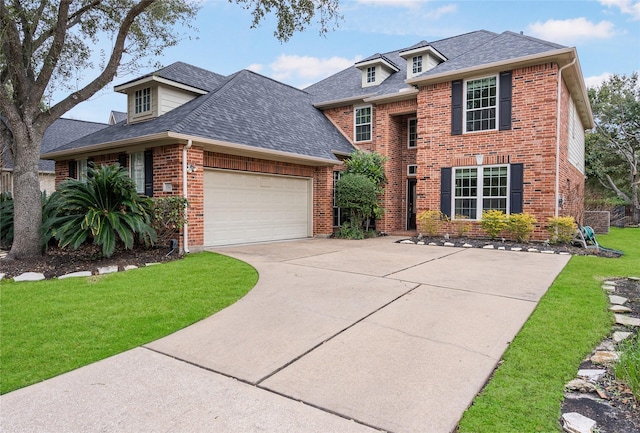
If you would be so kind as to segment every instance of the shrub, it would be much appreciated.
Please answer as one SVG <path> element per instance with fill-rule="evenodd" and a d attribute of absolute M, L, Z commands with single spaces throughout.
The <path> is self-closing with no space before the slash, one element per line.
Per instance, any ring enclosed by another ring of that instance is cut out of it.
<path fill-rule="evenodd" d="M 360 174 L 347 173 L 341 177 L 336 184 L 335 188 L 336 196 L 336 205 L 341 208 L 349 211 L 350 215 L 350 226 L 361 228 L 366 218 L 372 215 L 378 202 L 377 192 L 374 184 L 367 176 Z"/>
<path fill-rule="evenodd" d="M 531 214 L 525 213 L 521 213 L 517 214 L 511 214 L 507 219 L 507 229 L 512 235 L 517 242 L 526 242 L 535 228 L 535 224 L 537 221 Z"/>
<path fill-rule="evenodd" d="M 501 232 L 507 228 L 507 217 L 502 211 L 498 210 L 488 210 L 482 212 L 482 218 L 480 224 L 481 227 L 493 241 Z"/>
<path fill-rule="evenodd" d="M 466 215 L 456 215 L 454 220 L 451 221 L 457 237 L 463 237 L 470 230 L 471 226 Z"/>
<path fill-rule="evenodd" d="M 384 169 L 384 164 L 388 158 L 376 152 L 370 152 L 359 150 L 355 150 L 345 162 L 346 169 L 345 173 L 357 174 L 366 176 L 374 185 L 377 197 L 380 198 L 384 192 L 384 185 L 388 182 Z M 364 215 L 367 232 L 369 227 L 369 220 L 381 218 L 385 210 L 381 205 L 379 200 L 376 200 L 368 215 Z"/>
<path fill-rule="evenodd" d="M 47 219 L 43 225 L 43 239 L 46 244 L 53 236 L 61 247 L 69 246 L 75 249 L 91 239 L 95 245 L 102 246 L 102 252 L 105 257 L 109 257 L 113 254 L 117 241 L 122 242 L 127 249 L 133 248 L 136 235 L 147 245 L 155 243 L 156 233 L 150 224 L 153 211 L 153 203 L 150 198 L 138 195 L 134 184 L 127 174 L 126 170 L 116 164 L 109 166 L 102 166 L 96 169 L 89 167 L 87 181 L 69 179 L 61 183 L 57 191 L 53 193 L 46 206 Z"/>
<path fill-rule="evenodd" d="M 358 240 L 365 238 L 365 233 L 361 226 L 354 226 L 349 222 L 344 222 L 334 234 L 335 238 Z"/>
<path fill-rule="evenodd" d="M 626 383 L 632 391 L 636 401 L 640 403 L 640 338 L 637 334 L 635 337 L 623 341 L 619 346 L 619 360 L 615 367 L 615 373 L 616 379 L 620 380 Z"/>
<path fill-rule="evenodd" d="M 567 244 L 571 242 L 576 233 L 578 227 L 573 217 L 568 216 L 566 217 L 556 217 L 548 218 L 547 230 L 550 236 L 549 238 L 551 243 L 562 243 Z"/>
<path fill-rule="evenodd" d="M 6 247 L 11 246 L 13 239 L 14 224 L 13 223 L 14 208 L 13 199 L 9 191 L 4 193 L 0 193 L 0 247 Z"/>
<path fill-rule="evenodd" d="M 187 223 L 184 211 L 188 205 L 188 201 L 185 197 L 173 196 L 170 197 L 162 197 L 153 199 L 153 213 L 151 225 L 156 232 L 157 236 L 157 243 L 161 245 L 168 245 L 170 240 L 178 235 L 178 231 Z"/>
<path fill-rule="evenodd" d="M 438 210 L 427 210 L 418 213 L 416 217 L 417 223 L 419 227 L 420 231 L 428 236 L 436 236 L 440 232 L 444 222 L 448 220 L 447 216 Z"/>

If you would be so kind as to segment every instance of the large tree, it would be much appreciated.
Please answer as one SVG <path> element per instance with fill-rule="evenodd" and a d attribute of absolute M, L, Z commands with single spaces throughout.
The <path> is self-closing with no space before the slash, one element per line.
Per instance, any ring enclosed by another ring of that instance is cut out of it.
<path fill-rule="evenodd" d="M 18 259 L 41 255 L 40 238 L 41 213 L 38 165 L 44 131 L 59 117 L 109 84 L 118 72 L 131 72 L 137 70 L 144 62 L 159 56 L 165 48 L 177 44 L 182 35 L 176 33 L 176 26 L 180 24 L 189 27 L 198 10 L 197 1 L 163 0 L 0 0 L 0 136 L 3 146 L 9 148 L 14 164 L 14 241 L 8 257 Z M 316 16 L 322 33 L 338 18 L 337 11 L 338 0 L 232 0 L 250 10 L 253 17 L 252 26 L 257 26 L 266 15 L 272 13 L 277 17 L 277 27 L 273 34 L 281 41 L 287 41 L 295 31 L 303 30 Z M 70 85 L 76 78 L 94 70 L 99 72 L 84 87 L 77 89 Z M 103 53 L 99 66 L 93 63 L 100 53 L 93 52 L 98 42 L 111 40 L 110 52 Z M 66 96 L 45 107 L 42 102 L 51 98 L 55 91 L 65 90 Z"/>
<path fill-rule="evenodd" d="M 636 72 L 629 76 L 614 75 L 598 87 L 589 89 L 589 96 L 594 115 L 595 127 L 586 137 L 586 166 L 588 176 L 602 187 L 632 206 L 635 224 L 639 224 L 640 212 L 640 83 Z"/>

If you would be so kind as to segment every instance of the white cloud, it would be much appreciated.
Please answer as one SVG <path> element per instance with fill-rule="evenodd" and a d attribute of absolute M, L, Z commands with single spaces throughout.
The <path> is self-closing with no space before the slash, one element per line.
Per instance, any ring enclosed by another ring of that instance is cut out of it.
<path fill-rule="evenodd" d="M 308 56 L 288 55 L 282 54 L 272 63 L 268 66 L 271 70 L 271 77 L 277 80 L 286 82 L 294 85 L 303 81 L 307 82 L 320 80 L 353 65 L 356 62 L 361 59 L 361 56 L 351 59 L 336 56 L 329 58 L 320 58 Z"/>
<path fill-rule="evenodd" d="M 606 72 L 596 76 L 585 77 L 584 81 L 587 88 L 594 87 L 598 87 L 604 82 L 608 80 L 612 75 L 612 73 Z"/>
<path fill-rule="evenodd" d="M 622 13 L 631 15 L 633 19 L 638 20 L 640 19 L 640 1 L 624 0 L 600 0 L 601 4 L 610 8 L 615 7 L 619 8 Z"/>
<path fill-rule="evenodd" d="M 453 13 L 457 12 L 457 5 L 453 4 L 442 6 L 432 11 L 426 12 L 424 17 L 426 18 L 433 19 L 438 19 L 444 15 L 446 14 Z"/>
<path fill-rule="evenodd" d="M 597 24 L 590 21 L 583 17 L 563 20 L 555 20 L 551 19 L 544 22 L 536 22 L 529 25 L 529 29 L 532 34 L 537 37 L 554 42 L 564 44 L 569 44 L 589 39 L 606 39 L 614 36 L 613 25 L 610 21 L 601 21 Z"/>
<path fill-rule="evenodd" d="M 260 72 L 264 69 L 264 65 L 255 63 L 253 64 L 251 64 L 245 68 L 245 69 L 258 73 L 262 73 Z"/>

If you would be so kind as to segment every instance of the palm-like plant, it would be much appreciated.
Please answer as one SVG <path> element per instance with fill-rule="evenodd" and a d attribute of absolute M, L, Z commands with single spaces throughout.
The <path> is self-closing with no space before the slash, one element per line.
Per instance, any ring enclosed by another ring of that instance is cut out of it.
<path fill-rule="evenodd" d="M 86 182 L 70 179 L 61 183 L 57 191 L 52 195 L 43 212 L 47 217 L 43 225 L 44 242 L 54 237 L 62 248 L 69 246 L 75 249 L 88 240 L 92 240 L 94 244 L 101 246 L 103 255 L 109 258 L 113 253 L 119 239 L 127 249 L 133 248 L 136 235 L 147 245 L 155 243 L 156 234 L 150 224 L 153 211 L 153 204 L 150 198 L 138 195 L 135 185 L 124 169 L 117 164 L 97 168 L 89 167 Z"/>

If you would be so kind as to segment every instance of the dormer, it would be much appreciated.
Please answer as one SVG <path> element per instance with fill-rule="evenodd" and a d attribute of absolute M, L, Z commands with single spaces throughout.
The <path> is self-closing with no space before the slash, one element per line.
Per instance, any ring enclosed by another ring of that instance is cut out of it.
<path fill-rule="evenodd" d="M 407 79 L 409 79 L 419 75 L 433 68 L 439 64 L 447 60 L 447 58 L 437 51 L 437 50 L 425 43 L 424 45 L 410 48 L 406 50 L 400 51 L 399 55 L 407 61 Z"/>
<path fill-rule="evenodd" d="M 170 111 L 199 96 L 207 93 L 207 91 L 154 75 L 149 75 L 115 87 L 114 90 L 127 95 L 127 123 L 134 123 L 143 121 L 158 117 Z"/>
<path fill-rule="evenodd" d="M 373 57 L 362 61 L 355 64 L 355 67 L 362 71 L 362 87 L 378 86 L 392 74 L 401 70 L 389 60 L 380 54 L 378 54 Z"/>

